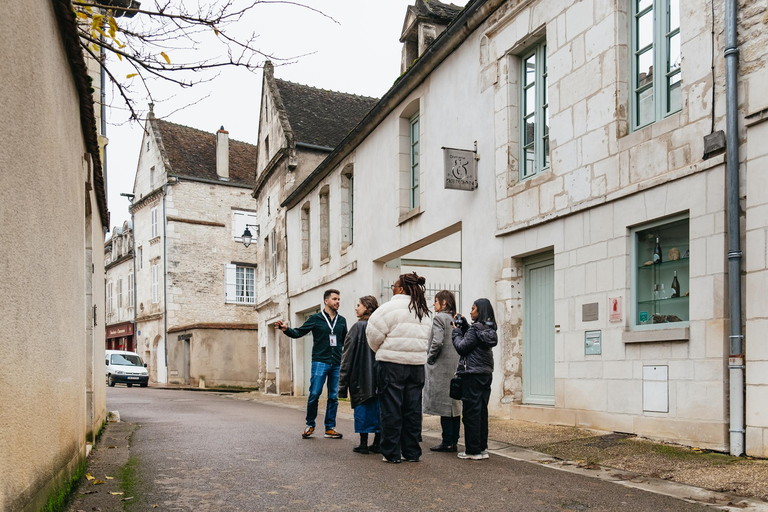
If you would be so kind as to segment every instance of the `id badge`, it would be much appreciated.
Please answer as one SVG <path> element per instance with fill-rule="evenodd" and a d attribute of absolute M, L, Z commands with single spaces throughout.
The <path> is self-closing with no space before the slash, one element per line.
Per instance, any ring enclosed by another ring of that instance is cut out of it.
<path fill-rule="evenodd" d="M 337 345 L 337 338 L 335 334 L 331 334 L 330 337 L 330 346 L 332 347 L 336 347 Z"/>

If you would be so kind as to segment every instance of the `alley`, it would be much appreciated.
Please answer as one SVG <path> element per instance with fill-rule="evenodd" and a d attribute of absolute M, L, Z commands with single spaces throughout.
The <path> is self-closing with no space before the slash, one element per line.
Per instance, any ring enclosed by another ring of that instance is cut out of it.
<path fill-rule="evenodd" d="M 288 408 L 232 399 L 231 394 L 117 387 L 108 389 L 107 409 L 120 411 L 122 421 L 141 425 L 133 434 L 130 453 L 135 465 L 135 500 L 127 510 L 218 511 L 253 510 L 506 510 L 676 511 L 705 510 L 701 507 L 669 498 L 497 456 L 483 462 L 461 461 L 452 454 L 436 454 L 428 451 L 429 439 L 422 446 L 425 452 L 420 463 L 384 464 L 378 455 L 360 455 L 352 452 L 354 438 L 351 420 L 341 418 L 338 427 L 346 436 L 340 441 L 321 437 L 303 441 L 299 436 L 303 423 L 303 412 Z"/>

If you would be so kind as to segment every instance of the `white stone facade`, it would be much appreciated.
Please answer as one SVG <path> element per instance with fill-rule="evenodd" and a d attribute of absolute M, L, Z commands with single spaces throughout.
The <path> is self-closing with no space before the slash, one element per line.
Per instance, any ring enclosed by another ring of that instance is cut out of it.
<path fill-rule="evenodd" d="M 681 3 L 682 108 L 641 129 L 630 129 L 629 2 L 542 1 L 485 3 L 494 13 L 465 12 L 469 25 L 480 18 L 480 25 L 440 62 L 426 58 L 388 92 L 388 102 L 374 109 L 364 135 L 344 141 L 320 178 L 311 181 L 287 202 L 288 274 L 291 321 L 297 323 L 319 303 L 325 287 L 342 290 L 341 313 L 350 319 L 356 297 L 375 292 L 395 271 L 384 264 L 457 233 L 461 236 L 462 311 L 467 311 L 475 298 L 488 297 L 495 303 L 502 341 L 496 355 L 491 411 L 502 416 L 625 432 L 719 450 L 728 449 L 728 337 L 725 173 L 724 154 L 703 158 L 705 135 L 725 127 L 722 13 L 718 5 L 714 13 L 698 4 Z M 742 198 L 746 196 L 746 260 L 747 452 L 764 456 L 767 445 L 765 355 L 760 348 L 759 328 L 765 325 L 766 230 L 763 143 L 742 146 Z M 635 253 L 635 229 L 671 218 L 686 218 L 689 245 L 688 321 L 636 326 L 635 277 L 645 255 Z M 525 322 L 525 266 L 531 256 L 548 255 L 553 259 L 553 405 L 535 405 L 526 398 L 524 341 L 534 328 Z M 521 56 L 546 40 L 549 123 L 549 169 L 523 181 L 520 176 Z M 741 107 L 755 115 L 751 125 L 740 134 L 740 140 L 764 140 L 765 72 L 766 32 L 759 30 L 757 10 L 745 5 L 739 31 L 744 44 L 740 74 Z M 479 188 L 472 192 L 444 190 L 442 147 L 471 149 L 477 141 Z M 420 126 L 420 172 L 419 207 L 409 208 L 408 120 L 418 111 Z M 343 173 L 354 172 L 354 244 L 343 248 Z M 330 259 L 320 258 L 321 193 L 329 191 Z M 602 353 L 585 355 L 585 332 L 598 330 L 602 336 Z M 667 373 L 660 388 L 654 388 L 644 371 L 659 367 Z M 620 298 L 623 309 L 615 322 L 609 319 L 609 299 Z M 582 315 L 583 306 L 597 306 L 597 319 Z M 647 405 L 663 397 L 664 413 Z M 294 350 L 294 368 L 300 367 L 299 350 Z M 714 56 L 711 49 L 713 21 L 716 34 Z M 664 389 L 664 397 L 653 395 L 652 389 Z"/>
<path fill-rule="evenodd" d="M 135 298 L 133 248 L 133 231 L 129 221 L 125 221 L 121 228 L 115 227 L 110 237 L 105 244 L 105 251 L 104 256 L 106 273 L 105 308 L 107 335 L 107 348 L 110 348 L 110 327 L 117 326 L 124 327 L 130 323 L 133 328 L 135 305 Z M 120 346 L 124 350 L 131 350 L 135 348 L 133 344 L 134 335 L 122 336 L 112 344 L 116 347 Z"/>

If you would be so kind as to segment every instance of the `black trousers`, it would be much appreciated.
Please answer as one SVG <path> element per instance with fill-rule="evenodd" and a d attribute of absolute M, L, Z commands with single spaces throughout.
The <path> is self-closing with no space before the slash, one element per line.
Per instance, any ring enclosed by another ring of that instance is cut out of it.
<path fill-rule="evenodd" d="M 441 416 L 442 438 L 442 445 L 457 445 L 460 436 L 461 416 L 458 416 Z"/>
<path fill-rule="evenodd" d="M 416 459 L 421 456 L 422 451 L 418 441 L 422 428 L 422 391 L 425 380 L 424 365 L 405 365 L 378 361 L 377 366 L 378 392 L 381 416 L 381 452 L 388 460 L 400 460 L 401 458 Z"/>
<path fill-rule="evenodd" d="M 463 373 L 462 378 L 462 395 L 465 448 L 466 453 L 475 455 L 488 448 L 488 405 L 491 389 L 492 374 L 471 374 Z"/>

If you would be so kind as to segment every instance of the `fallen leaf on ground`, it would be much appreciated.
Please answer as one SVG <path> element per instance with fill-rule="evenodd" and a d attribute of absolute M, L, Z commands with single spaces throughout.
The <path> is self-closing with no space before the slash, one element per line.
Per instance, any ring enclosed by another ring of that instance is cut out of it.
<path fill-rule="evenodd" d="M 86 475 L 85 475 L 87 480 L 90 481 L 96 479 L 90 473 L 86 473 Z"/>
<path fill-rule="evenodd" d="M 111 495 L 124 495 L 124 492 L 110 492 Z"/>
<path fill-rule="evenodd" d="M 97 485 L 104 484 L 107 482 L 100 480 L 95 480 L 91 483 L 94 485 Z"/>
<path fill-rule="evenodd" d="M 107 449 L 113 449 L 117 447 L 113 445 L 111 445 L 107 447 L 109 448 Z"/>
<path fill-rule="evenodd" d="M 85 495 L 98 493 L 98 491 L 93 490 L 89 491 L 82 492 L 79 494 Z"/>
<path fill-rule="evenodd" d="M 115 478 L 110 476 L 106 476 L 105 477 L 107 480 L 111 480 Z"/>
<path fill-rule="evenodd" d="M 134 499 L 134 497 L 128 497 L 121 499 L 121 501 L 128 501 Z"/>

